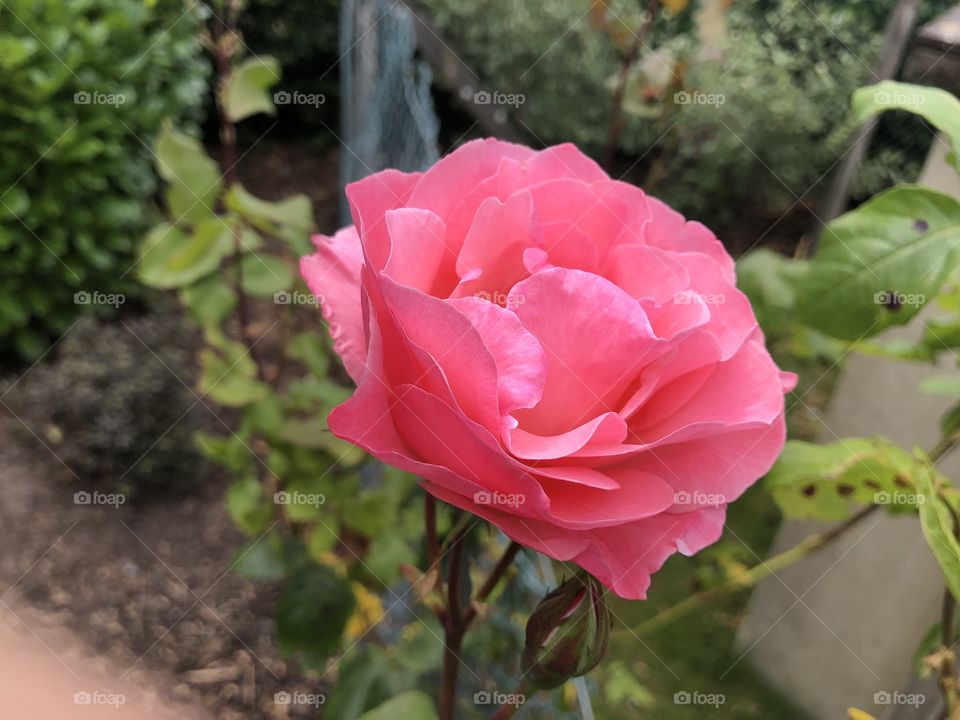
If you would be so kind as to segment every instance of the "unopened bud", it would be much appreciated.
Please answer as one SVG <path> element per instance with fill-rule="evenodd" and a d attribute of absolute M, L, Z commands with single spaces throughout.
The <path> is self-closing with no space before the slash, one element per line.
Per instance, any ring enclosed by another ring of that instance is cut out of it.
<path fill-rule="evenodd" d="M 599 582 L 585 571 L 566 581 L 544 597 L 528 620 L 523 658 L 523 669 L 528 683 L 540 689 L 550 689 L 560 686 L 567 680 L 587 673 L 598 664 L 606 652 L 612 618 L 604 600 L 603 589 Z"/>

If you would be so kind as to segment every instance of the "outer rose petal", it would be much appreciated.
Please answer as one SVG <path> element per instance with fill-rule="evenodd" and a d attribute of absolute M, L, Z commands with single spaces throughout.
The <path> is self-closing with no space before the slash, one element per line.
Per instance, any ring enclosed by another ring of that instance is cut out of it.
<path fill-rule="evenodd" d="M 334 348 L 343 360 L 345 368 L 352 379 L 357 383 L 362 375 L 366 354 L 366 343 L 361 302 L 360 272 L 362 261 L 362 249 L 355 228 L 351 226 L 338 231 L 333 237 L 315 236 L 313 240 L 317 249 L 317 254 L 301 257 L 300 265 L 301 273 L 310 289 L 320 301 L 324 318 L 328 321 L 330 333 L 334 341 Z"/>
<path fill-rule="evenodd" d="M 498 527 L 515 541 L 560 561 L 573 561 L 590 572 L 619 596 L 629 599 L 645 599 L 651 574 L 657 571 L 668 557 L 676 552 L 692 555 L 718 540 L 722 532 L 726 508 L 709 508 L 676 514 L 664 513 L 630 523 L 591 530 L 567 530 L 547 521 L 515 516 L 490 505 L 477 505 L 469 499 L 428 482 L 423 487 L 441 500 L 480 516 Z"/>

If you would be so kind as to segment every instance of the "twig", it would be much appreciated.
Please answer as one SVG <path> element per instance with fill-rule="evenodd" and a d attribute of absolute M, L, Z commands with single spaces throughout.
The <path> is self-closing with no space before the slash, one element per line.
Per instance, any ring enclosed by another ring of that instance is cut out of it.
<path fill-rule="evenodd" d="M 521 547 L 517 542 L 511 542 L 498 561 L 488 577 L 476 594 L 474 599 L 463 615 L 463 622 L 465 629 L 475 619 L 478 613 L 478 603 L 485 602 L 515 558 Z"/>
<path fill-rule="evenodd" d="M 623 104 L 630 72 L 638 57 L 644 42 L 651 31 L 656 19 L 660 0 L 649 0 L 647 7 L 647 15 L 644 23 L 627 52 L 622 56 L 620 69 L 612 100 L 611 114 L 606 146 L 601 163 L 605 169 L 610 170 L 610 166 L 619 143 L 625 124 L 623 117 Z"/>

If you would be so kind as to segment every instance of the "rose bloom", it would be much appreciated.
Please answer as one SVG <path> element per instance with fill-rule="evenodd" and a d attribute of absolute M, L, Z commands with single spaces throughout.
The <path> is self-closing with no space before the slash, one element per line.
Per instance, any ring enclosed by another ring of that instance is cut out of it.
<path fill-rule="evenodd" d="M 424 173 L 380 172 L 346 187 L 354 225 L 314 239 L 317 253 L 301 260 L 302 275 L 320 301 L 338 352 L 358 390 L 329 414 L 330 431 L 387 463 L 420 476 L 427 493 L 490 521 L 517 542 L 558 560 L 575 562 L 623 598 L 644 598 L 652 575 L 674 551 L 691 555 L 720 538 L 727 505 L 768 470 L 785 442 L 784 395 L 795 380 L 772 362 L 748 299 L 735 287 L 734 263 L 714 234 L 631 185 L 613 180 L 571 144 L 539 151 L 493 139 L 462 145 Z"/>

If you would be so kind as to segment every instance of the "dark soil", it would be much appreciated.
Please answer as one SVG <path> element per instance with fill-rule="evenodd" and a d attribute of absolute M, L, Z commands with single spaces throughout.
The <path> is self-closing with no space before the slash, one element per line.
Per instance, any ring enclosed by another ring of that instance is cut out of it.
<path fill-rule="evenodd" d="M 4 548 L 0 555 L 0 596 L 10 590 L 56 625 L 73 631 L 94 652 L 112 661 L 128 679 L 155 686 L 166 679 L 166 687 L 155 688 L 159 694 L 205 706 L 217 720 L 253 720 L 311 716 L 308 706 L 274 704 L 274 694 L 280 692 L 322 693 L 321 683 L 278 655 L 273 636 L 274 612 L 279 590 L 275 583 L 253 583 L 230 571 L 243 539 L 227 515 L 223 501 L 225 481 L 214 478 L 192 497 L 140 506 L 75 505 L 69 473 L 52 458 L 37 458 L 10 440 L 10 424 L 18 421 L 4 417 L 0 429 L 0 523 Z"/>

